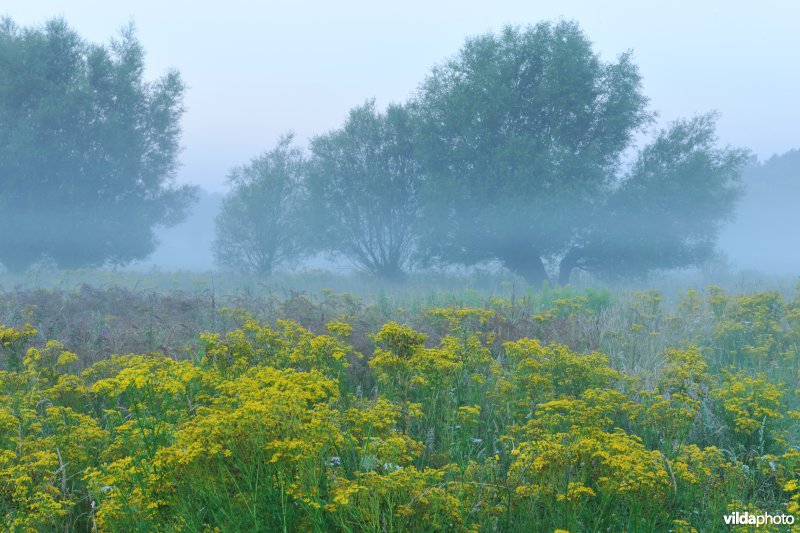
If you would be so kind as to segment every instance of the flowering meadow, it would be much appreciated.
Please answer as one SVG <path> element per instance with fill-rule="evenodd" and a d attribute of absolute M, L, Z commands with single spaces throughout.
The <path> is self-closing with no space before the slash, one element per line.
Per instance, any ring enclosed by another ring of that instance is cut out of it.
<path fill-rule="evenodd" d="M 0 334 L 0 517 L 6 531 L 730 531 L 722 516 L 735 512 L 782 514 L 800 520 L 800 298 L 773 292 L 731 294 L 714 287 L 701 292 L 689 291 L 667 306 L 659 293 L 565 292 L 519 298 L 487 298 L 469 305 L 418 301 L 402 308 L 382 300 L 370 305 L 350 296 L 327 292 L 317 299 L 294 294 L 284 300 L 208 309 L 201 318 L 188 296 L 184 306 L 153 297 L 148 328 L 128 325 L 130 339 L 150 339 L 147 346 L 125 344 L 116 305 L 92 317 L 94 326 L 75 334 L 81 316 L 62 312 L 70 301 L 87 295 L 40 293 L 22 305 L 2 308 Z M 761 526 L 760 531 L 786 531 L 785 526 Z"/>

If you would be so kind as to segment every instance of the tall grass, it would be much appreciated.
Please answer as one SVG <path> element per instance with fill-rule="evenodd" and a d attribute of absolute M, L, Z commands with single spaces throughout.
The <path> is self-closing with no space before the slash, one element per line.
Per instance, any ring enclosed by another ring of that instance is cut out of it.
<path fill-rule="evenodd" d="M 588 287 L 521 290 L 513 281 L 484 289 L 419 294 L 384 291 L 365 297 L 333 291 L 219 291 L 216 280 L 213 291 L 85 286 L 79 289 L 9 290 L 2 292 L 0 345 L 0 512 L 9 529 L 183 530 L 464 530 L 512 531 L 529 530 L 723 531 L 723 515 L 735 511 L 800 516 L 800 298 L 777 291 L 735 294 L 716 287 L 666 297 L 660 290 L 616 291 Z"/>

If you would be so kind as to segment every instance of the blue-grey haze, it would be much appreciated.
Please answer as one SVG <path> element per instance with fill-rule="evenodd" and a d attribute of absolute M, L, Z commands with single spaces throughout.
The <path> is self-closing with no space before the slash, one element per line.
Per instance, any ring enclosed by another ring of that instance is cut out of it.
<path fill-rule="evenodd" d="M 43 23 L 47 19 L 60 15 L 86 39 L 105 43 L 131 20 L 147 53 L 147 77 L 153 79 L 172 67 L 180 70 L 188 86 L 179 183 L 195 183 L 212 192 L 224 192 L 227 171 L 272 146 L 283 132 L 294 130 L 300 143 L 340 125 L 350 108 L 374 96 L 379 106 L 408 98 L 432 67 L 457 51 L 467 36 L 500 29 L 505 24 L 525 24 L 560 18 L 575 19 L 608 61 L 630 48 L 644 78 L 644 90 L 663 125 L 672 120 L 712 110 L 721 112 L 718 128 L 721 143 L 750 148 L 762 161 L 800 146 L 800 70 L 795 66 L 800 47 L 800 2 L 768 0 L 757 2 L 708 0 L 663 2 L 570 0 L 556 2 L 504 1 L 407 1 L 403 3 L 295 1 L 159 2 L 152 0 L 105 2 L 86 0 L 13 0 L 0 3 L 0 13 L 25 26 Z M 737 267 L 767 268 L 766 262 L 742 254 L 751 240 L 765 243 L 749 211 L 722 239 Z M 210 253 L 192 256 L 191 243 L 179 243 L 184 238 L 167 232 L 162 239 L 167 246 L 152 259 L 165 267 L 210 266 Z M 799 270 L 798 256 L 773 257 L 782 246 L 767 246 L 770 263 Z M 196 216 L 207 216 L 200 231 L 192 232 L 195 246 L 211 242 L 208 210 L 199 209 Z M 788 218 L 774 223 L 790 224 Z"/>

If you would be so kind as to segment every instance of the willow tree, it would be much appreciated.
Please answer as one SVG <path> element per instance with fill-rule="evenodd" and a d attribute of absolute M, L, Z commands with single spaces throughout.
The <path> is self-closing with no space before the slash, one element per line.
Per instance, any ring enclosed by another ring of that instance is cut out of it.
<path fill-rule="evenodd" d="M 351 110 L 343 127 L 314 138 L 311 143 L 311 155 L 306 173 L 313 218 L 316 222 L 317 248 L 346 258 L 362 269 L 385 279 L 401 278 L 413 259 L 419 205 L 418 190 L 421 177 L 418 163 L 414 156 L 413 125 L 406 108 L 394 104 L 383 113 L 376 110 L 373 100 Z"/>
<path fill-rule="evenodd" d="M 104 264 L 121 264 L 150 255 L 157 243 L 153 229 L 180 221 L 194 195 L 194 188 L 174 184 L 177 169 L 184 88 L 179 72 L 171 71 L 152 81 L 144 80 L 144 52 L 130 27 L 108 45 L 89 44 L 61 19 L 52 19 L 41 27 L 20 28 L 9 19 L 0 20 L 0 231 L 0 261 L 10 270 L 20 270 L 46 257 L 63 267 L 97 266 Z"/>
<path fill-rule="evenodd" d="M 274 148 L 251 160 L 249 164 L 234 168 L 229 174 L 227 179 L 230 189 L 223 199 L 216 221 L 216 237 L 212 248 L 218 264 L 229 269 L 261 275 L 270 275 L 275 267 L 293 262 L 305 250 L 306 234 L 301 214 L 305 199 L 305 191 L 302 178 L 304 158 L 300 149 L 292 147 L 293 135 L 289 134 L 281 137 Z"/>
<path fill-rule="evenodd" d="M 420 249 L 430 260 L 468 264 L 496 260 L 537 286 L 549 278 L 548 265 L 559 265 L 564 282 L 575 267 L 605 273 L 687 265 L 702 259 L 715 235 L 716 222 L 733 208 L 736 173 L 742 162 L 741 152 L 716 149 L 713 140 L 713 120 L 693 121 L 662 134 L 640 154 L 633 172 L 623 171 L 623 156 L 652 120 L 637 68 L 627 52 L 610 62 L 603 61 L 575 22 L 558 22 L 523 28 L 507 27 L 499 34 L 486 34 L 469 40 L 455 57 L 435 68 L 419 89 L 412 106 L 418 127 L 417 153 L 424 171 L 425 220 Z M 698 213 L 682 223 L 671 222 L 686 213 L 685 201 L 696 207 Z M 682 198 L 674 189 L 689 184 L 686 193 L 703 192 L 694 199 Z M 647 205 L 660 222 L 632 227 L 647 221 Z M 651 239 L 659 239 L 663 246 L 652 244 Z M 658 232 L 673 232 L 662 239 Z M 688 129 L 695 133 L 680 137 Z"/>

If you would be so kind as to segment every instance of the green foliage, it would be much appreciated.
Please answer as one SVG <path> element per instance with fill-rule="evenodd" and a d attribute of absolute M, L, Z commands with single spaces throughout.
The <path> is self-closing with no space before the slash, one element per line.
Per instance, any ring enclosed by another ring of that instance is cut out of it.
<path fill-rule="evenodd" d="M 638 71 L 627 53 L 612 63 L 602 62 L 579 27 L 573 21 L 522 28 L 506 27 L 499 35 L 488 34 L 468 40 L 457 56 L 435 69 L 422 86 L 413 105 L 418 123 L 418 153 L 427 177 L 424 188 L 426 228 L 422 241 L 425 253 L 446 263 L 472 264 L 488 260 L 497 260 L 538 288 L 549 276 L 545 264 L 558 265 L 558 283 L 567 284 L 573 270 L 580 269 L 604 276 L 639 275 L 655 269 L 697 265 L 710 258 L 721 222 L 730 216 L 737 196 L 736 180 L 749 155 L 743 150 L 715 148 L 713 114 L 675 123 L 641 150 L 631 172 L 621 172 L 622 153 L 631 148 L 636 134 L 651 120 Z"/>
<path fill-rule="evenodd" d="M 619 185 L 605 195 L 604 203 L 591 223 L 587 223 L 579 239 L 574 240 L 565 256 L 569 267 L 587 270 L 608 277 L 625 277 L 640 276 L 654 269 L 699 265 L 713 257 L 717 237 L 722 223 L 730 218 L 740 193 L 739 174 L 750 155 L 746 150 L 716 147 L 715 116 L 710 114 L 672 123 L 669 128 L 659 132 L 654 140 L 642 149 L 628 174 L 621 178 Z"/>
<path fill-rule="evenodd" d="M 426 210 L 430 230 L 426 240 L 427 252 L 448 262 L 472 263 L 495 258 L 539 287 L 546 274 L 541 259 L 561 252 L 584 227 L 598 200 L 610 183 L 623 151 L 629 146 L 634 134 L 649 120 L 638 71 L 626 53 L 613 63 L 603 63 L 592 49 L 591 43 L 574 22 L 544 23 L 523 29 L 507 27 L 499 34 L 487 34 L 468 40 L 457 56 L 433 70 L 420 89 L 414 107 L 420 126 L 419 152 L 430 180 L 425 185 L 431 202 Z"/>
<path fill-rule="evenodd" d="M 795 352 L 754 348 L 790 345 L 795 332 L 797 303 L 771 293 L 729 296 L 714 288 L 706 297 L 692 291 L 675 307 L 682 316 L 673 316 L 657 291 L 638 293 L 631 298 L 555 293 L 548 300 L 515 302 L 529 309 L 511 312 L 511 303 L 493 299 L 483 309 L 459 306 L 424 308 L 414 315 L 388 310 L 398 321 L 370 323 L 366 343 L 374 352 L 364 365 L 355 346 L 370 311 L 355 308 L 351 298 L 326 293 L 318 308 L 307 298 L 282 307 L 283 318 L 270 325 L 254 320 L 255 308 L 223 312 L 242 324 L 224 333 L 202 333 L 196 357 L 181 361 L 157 353 L 108 356 L 78 374 L 79 356 L 54 339 L 39 345 L 33 328 L 0 327 L 3 354 L 15 353 L 23 359 L 11 370 L 0 371 L 0 517 L 13 530 L 93 529 L 101 531 L 204 530 L 358 530 L 549 531 L 554 530 L 703 531 L 723 529 L 722 515 L 744 510 L 799 514 L 800 488 L 800 395 Z M 511 331 L 525 323 L 567 338 L 600 320 L 603 335 L 621 338 L 607 354 L 517 336 Z M 670 339 L 666 349 L 625 371 L 626 350 L 642 350 L 641 335 Z M 300 307 L 310 316 L 342 316 L 319 321 L 317 335 L 284 314 Z M 731 322 L 753 326 L 728 336 Z M 758 363 L 779 356 L 782 365 Z M 739 354 L 730 347 L 756 347 Z"/>
<path fill-rule="evenodd" d="M 304 240 L 301 210 L 305 195 L 302 179 L 303 154 L 298 148 L 291 148 L 293 134 L 282 136 L 274 149 L 252 160 L 249 165 L 235 168 L 227 177 L 231 189 L 222 202 L 221 209 L 216 221 L 216 239 L 213 246 L 216 260 L 220 265 L 239 271 L 263 275 L 270 274 L 275 266 L 284 265 L 297 258 L 304 249 Z"/>
<path fill-rule="evenodd" d="M 22 364 L 22 357 L 30 338 L 37 334 L 37 330 L 31 327 L 30 324 L 26 324 L 24 330 L 17 330 L 0 325 L 0 352 L 4 355 L 5 365 L 9 370 L 16 371 L 20 371 Z"/>
<path fill-rule="evenodd" d="M 318 248 L 343 255 L 359 267 L 386 279 L 397 279 L 411 263 L 416 231 L 415 224 L 419 205 L 418 190 L 421 177 L 412 142 L 412 122 L 404 106 L 392 105 L 383 113 L 376 111 L 374 101 L 368 102 L 351 110 L 342 128 L 314 138 L 311 143 L 312 156 L 309 163 L 307 181 L 311 197 L 309 214 L 315 221 L 319 237 Z"/>
<path fill-rule="evenodd" d="M 720 224 L 730 216 L 738 195 L 738 174 L 750 155 L 744 150 L 717 147 L 714 114 L 674 122 L 641 150 L 628 171 L 624 160 L 638 137 L 653 119 L 637 68 L 628 52 L 611 62 L 602 61 L 577 23 L 564 21 L 520 28 L 514 27 L 468 39 L 457 55 L 435 68 L 408 103 L 377 111 L 374 100 L 352 109 L 341 128 L 311 139 L 311 155 L 301 178 L 309 193 L 301 217 L 293 216 L 295 232 L 271 220 L 292 210 L 280 204 L 282 186 L 273 185 L 271 199 L 255 193 L 249 201 L 228 199 L 220 219 L 217 257 L 268 274 L 279 236 L 286 247 L 303 241 L 311 251 L 347 258 L 360 269 L 387 281 L 402 278 L 411 267 L 499 262 L 540 290 L 556 269 L 558 283 L 565 286 L 576 268 L 606 278 L 643 275 L 653 270 L 699 265 L 712 258 Z M 272 227 L 254 236 L 256 227 Z"/>
<path fill-rule="evenodd" d="M 10 270 L 18 271 L 46 257 L 65 268 L 124 263 L 147 257 L 155 248 L 154 226 L 173 224 L 181 219 L 195 192 L 190 186 L 177 187 L 171 184 L 177 169 L 184 86 L 176 70 L 152 82 L 144 81 L 144 52 L 130 27 L 108 46 L 87 44 L 63 19 L 53 19 L 40 28 L 19 28 L 9 19 L 0 20 L 0 63 L 5 74 L 0 78 L 0 223 L 0 261 Z"/>

